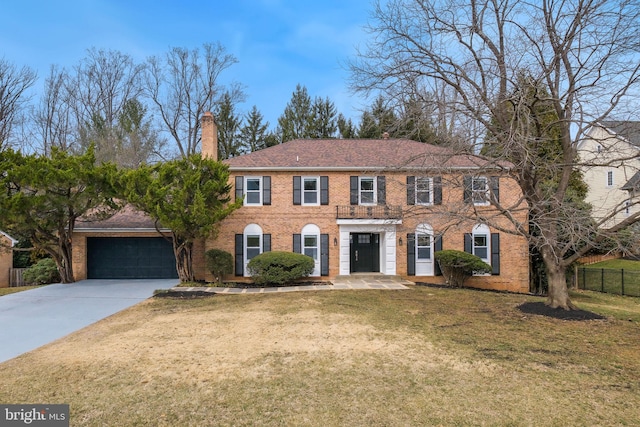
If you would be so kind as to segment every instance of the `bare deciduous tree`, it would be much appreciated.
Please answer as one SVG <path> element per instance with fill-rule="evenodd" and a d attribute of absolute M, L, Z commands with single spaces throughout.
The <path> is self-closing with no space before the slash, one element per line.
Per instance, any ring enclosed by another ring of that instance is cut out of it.
<path fill-rule="evenodd" d="M 36 73 L 28 67 L 23 67 L 19 69 L 14 65 L 0 57 L 0 150 L 4 149 L 10 142 L 13 129 L 25 104 L 28 100 L 26 92 L 35 82 L 37 77 Z"/>
<path fill-rule="evenodd" d="M 212 111 L 216 103 L 225 91 L 218 81 L 221 73 L 237 62 L 234 56 L 226 53 L 225 49 L 219 44 L 204 44 L 202 51 L 195 49 L 173 48 L 163 57 L 149 57 L 145 85 L 146 91 L 160 117 L 164 127 L 177 147 L 181 156 L 186 157 L 197 152 L 200 139 L 200 119 L 205 112 Z"/>
<path fill-rule="evenodd" d="M 509 218 L 512 226 L 502 231 L 523 235 L 539 252 L 544 262 L 549 285 L 547 304 L 553 307 L 574 308 L 569 297 L 565 273 L 569 265 L 582 255 L 618 231 L 638 221 L 640 214 L 634 214 L 614 225 L 606 226 L 606 218 L 596 221 L 585 217 L 585 210 L 569 202 L 570 183 L 575 170 L 582 168 L 576 149 L 591 126 L 608 118 L 627 119 L 635 112 L 640 81 L 640 5 L 638 1 L 578 0 L 502 1 L 492 0 L 391 0 L 386 5 L 376 4 L 371 29 L 374 36 L 370 44 L 351 65 L 353 88 L 364 93 L 374 90 L 389 91 L 400 86 L 422 82 L 445 91 L 450 102 L 447 111 L 478 130 L 477 141 L 490 135 L 492 144 L 500 147 L 498 158 L 493 159 L 493 167 L 501 168 L 517 182 L 523 198 L 518 206 L 504 206 L 492 201 L 501 218 Z M 550 133 L 544 126 L 558 129 L 558 155 L 551 157 L 537 149 Z M 556 118 L 551 123 L 539 119 L 536 105 L 543 102 L 550 105 Z M 525 206 L 530 210 L 530 223 L 517 222 L 510 212 Z M 490 226 L 498 226 L 498 221 L 480 211 L 465 212 Z M 532 94 L 522 88 L 523 74 L 529 77 L 528 87 L 545 89 Z"/>

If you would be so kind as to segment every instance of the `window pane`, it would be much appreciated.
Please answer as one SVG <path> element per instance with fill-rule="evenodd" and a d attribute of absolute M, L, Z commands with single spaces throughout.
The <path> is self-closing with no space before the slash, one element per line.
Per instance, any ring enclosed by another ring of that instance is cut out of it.
<path fill-rule="evenodd" d="M 304 190 L 307 191 L 316 191 L 317 189 L 317 181 L 314 177 L 313 179 L 305 179 L 304 182 Z"/>
<path fill-rule="evenodd" d="M 307 247 L 316 247 L 317 245 L 317 236 L 309 235 L 311 236 L 304 236 L 304 246 Z"/>
<path fill-rule="evenodd" d="M 304 253 L 305 255 L 309 256 L 315 260 L 317 260 L 318 259 L 317 254 L 317 249 L 315 248 L 305 248 Z"/>
<path fill-rule="evenodd" d="M 256 179 L 247 179 L 247 191 L 259 191 L 260 189 L 260 179 L 258 178 L 254 178 Z"/>
<path fill-rule="evenodd" d="M 260 250 L 256 248 L 247 248 L 247 260 L 251 260 L 254 257 L 260 254 Z"/>
<path fill-rule="evenodd" d="M 486 191 L 487 186 L 486 183 L 486 178 L 474 178 L 473 181 L 472 186 L 473 190 L 482 191 Z"/>
<path fill-rule="evenodd" d="M 487 248 L 485 247 L 476 247 L 473 254 L 480 258 L 485 259 L 487 259 Z"/>
<path fill-rule="evenodd" d="M 370 244 L 371 242 L 370 235 L 368 234 L 359 234 L 358 237 L 358 243 L 363 244 Z"/>
<path fill-rule="evenodd" d="M 422 234 L 418 234 L 417 237 L 417 245 L 420 246 L 430 246 L 430 235 Z"/>
<path fill-rule="evenodd" d="M 362 192 L 361 195 L 361 203 L 369 204 L 373 204 L 375 202 L 374 197 L 374 193 L 372 192 Z"/>
<path fill-rule="evenodd" d="M 431 251 L 429 247 L 425 247 L 423 248 L 418 248 L 417 253 L 418 260 L 419 259 L 430 259 L 431 257 Z"/>
<path fill-rule="evenodd" d="M 260 193 L 258 192 L 247 192 L 246 197 L 246 203 L 253 204 L 259 204 L 260 202 Z"/>
<path fill-rule="evenodd" d="M 361 191 L 373 191 L 374 189 L 374 183 L 373 179 L 369 178 L 365 179 L 361 179 L 360 183 L 360 187 Z"/>
<path fill-rule="evenodd" d="M 304 203 L 307 204 L 313 204 L 317 203 L 317 192 L 305 192 L 304 195 Z"/>
<path fill-rule="evenodd" d="M 247 236 L 247 243 L 246 243 L 248 248 L 251 247 L 260 247 L 260 236 Z"/>
<path fill-rule="evenodd" d="M 474 246 L 487 246 L 487 236 L 485 235 L 474 235 Z"/>

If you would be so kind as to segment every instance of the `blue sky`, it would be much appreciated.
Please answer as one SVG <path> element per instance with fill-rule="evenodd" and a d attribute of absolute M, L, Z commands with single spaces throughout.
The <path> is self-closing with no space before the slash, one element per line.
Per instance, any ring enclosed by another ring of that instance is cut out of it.
<path fill-rule="evenodd" d="M 21 0 L 3 2 L 0 32 L 0 56 L 17 66 L 30 66 L 38 72 L 37 93 L 42 88 L 50 66 L 54 64 L 67 68 L 74 67 L 90 48 L 121 51 L 140 61 L 152 55 L 161 55 L 173 47 L 197 48 L 206 43 L 219 42 L 240 61 L 222 75 L 223 82 L 237 81 L 246 87 L 247 102 L 239 108 L 244 113 L 255 104 L 273 129 L 298 83 L 306 86 L 311 97 L 329 97 L 336 105 L 338 111 L 357 120 L 365 101 L 348 91 L 345 63 L 368 38 L 364 28 L 370 14 L 372 0 L 211 0 L 207 1 L 87 0 Z"/>

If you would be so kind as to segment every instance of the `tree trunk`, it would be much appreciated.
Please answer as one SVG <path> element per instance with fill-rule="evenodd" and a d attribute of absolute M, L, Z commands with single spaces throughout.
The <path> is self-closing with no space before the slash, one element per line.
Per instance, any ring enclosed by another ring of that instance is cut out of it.
<path fill-rule="evenodd" d="M 545 304 L 553 308 L 561 308 L 567 310 L 578 309 L 571 301 L 569 296 L 566 278 L 566 266 L 557 261 L 551 250 L 547 248 L 543 248 L 541 251 L 542 256 L 545 266 L 548 282 L 548 295 Z"/>
<path fill-rule="evenodd" d="M 183 242 L 179 242 L 174 235 L 173 240 L 174 252 L 176 260 L 176 267 L 179 278 L 181 282 L 191 282 L 195 281 L 195 276 L 193 270 L 192 255 L 193 243 L 189 241 Z"/>

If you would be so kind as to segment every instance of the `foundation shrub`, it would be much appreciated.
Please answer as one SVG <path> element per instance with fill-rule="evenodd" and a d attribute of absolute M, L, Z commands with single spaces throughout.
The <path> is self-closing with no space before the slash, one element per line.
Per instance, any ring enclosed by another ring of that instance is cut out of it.
<path fill-rule="evenodd" d="M 456 287 L 462 287 L 466 279 L 474 274 L 483 274 L 491 272 L 491 266 L 475 255 L 466 252 L 455 250 L 443 250 L 435 253 L 435 259 L 439 264 L 442 271 L 443 275 L 449 284 Z"/>
<path fill-rule="evenodd" d="M 221 283 L 224 275 L 233 273 L 234 263 L 232 254 L 228 252 L 218 249 L 212 249 L 205 252 L 206 267 L 216 278 L 218 283 Z"/>
<path fill-rule="evenodd" d="M 289 252 L 277 251 L 269 251 L 256 256 L 249 261 L 247 268 L 254 282 L 261 285 L 282 285 L 310 275 L 313 271 L 314 267 L 314 261 L 311 257 L 301 254 Z"/>

